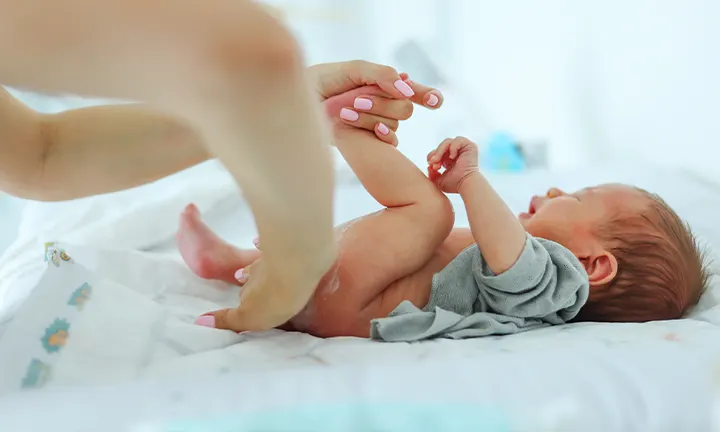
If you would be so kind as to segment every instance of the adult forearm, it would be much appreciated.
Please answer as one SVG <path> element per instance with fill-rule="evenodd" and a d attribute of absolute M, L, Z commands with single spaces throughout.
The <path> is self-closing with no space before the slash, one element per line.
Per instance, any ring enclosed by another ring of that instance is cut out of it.
<path fill-rule="evenodd" d="M 161 113 L 139 104 L 84 108 L 40 117 L 40 126 L 45 137 L 45 148 L 34 179 L 33 186 L 28 192 L 31 198 L 42 200 L 64 200 L 117 191 L 141 185 L 159 179 L 207 160 L 209 155 L 198 135 L 187 123 L 175 117 Z"/>
<path fill-rule="evenodd" d="M 332 219 L 333 173 L 329 151 L 330 138 L 316 97 L 310 97 L 299 47 L 289 31 L 252 0 L 208 0 L 203 2 L 182 0 L 125 1 L 57 0 L 50 9 L 42 0 L 0 1 L 0 78 L 8 85 L 51 91 L 67 91 L 80 94 L 145 101 L 187 120 L 199 132 L 209 152 L 227 167 L 251 205 L 263 242 L 264 262 L 268 264 L 267 279 L 243 290 L 242 309 L 218 316 L 217 326 L 238 330 L 270 328 L 282 324 L 303 308 L 334 259 Z"/>
<path fill-rule="evenodd" d="M 515 216 L 502 199 L 495 191 L 483 175 L 478 172 L 470 176 L 461 183 L 458 190 L 464 202 L 473 236 L 489 267 L 495 274 L 499 274 L 507 270 L 516 262 L 524 247 L 526 239 L 526 232 Z"/>

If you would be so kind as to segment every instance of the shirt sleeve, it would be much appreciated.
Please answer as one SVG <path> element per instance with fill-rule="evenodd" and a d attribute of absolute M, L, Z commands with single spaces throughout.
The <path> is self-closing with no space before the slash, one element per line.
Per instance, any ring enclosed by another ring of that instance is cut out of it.
<path fill-rule="evenodd" d="M 551 324 L 561 324 L 575 317 L 587 300 L 589 293 L 589 284 L 586 270 L 572 252 L 558 243 L 528 235 L 524 249 L 515 264 L 505 272 L 495 275 L 490 269 L 479 251 L 474 256 L 472 272 L 479 289 L 478 299 L 483 308 L 503 315 L 521 318 L 539 318 Z"/>

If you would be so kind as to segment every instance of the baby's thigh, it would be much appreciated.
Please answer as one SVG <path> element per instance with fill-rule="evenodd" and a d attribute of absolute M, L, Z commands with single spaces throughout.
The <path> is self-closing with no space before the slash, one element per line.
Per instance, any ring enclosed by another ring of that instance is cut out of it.
<path fill-rule="evenodd" d="M 413 206 L 401 208 L 386 209 L 354 220 L 339 230 L 338 257 L 333 267 L 320 282 L 312 299 L 304 311 L 292 320 L 299 330 L 326 337 L 351 334 L 369 305 L 376 303 L 388 288 L 420 270 L 437 250 L 437 239 L 443 237 L 434 231 L 438 220 L 435 214 Z"/>
<path fill-rule="evenodd" d="M 382 265 L 374 266 L 372 272 L 366 274 L 360 267 L 364 266 L 361 257 L 355 256 L 343 258 L 342 250 L 340 250 L 339 257 L 335 264 L 319 283 L 313 296 L 304 310 L 292 319 L 291 323 L 296 330 L 306 332 L 321 337 L 350 336 L 361 336 L 354 334 L 358 319 L 370 303 L 375 303 L 389 285 L 385 282 L 394 270 L 392 263 L 388 262 Z"/>

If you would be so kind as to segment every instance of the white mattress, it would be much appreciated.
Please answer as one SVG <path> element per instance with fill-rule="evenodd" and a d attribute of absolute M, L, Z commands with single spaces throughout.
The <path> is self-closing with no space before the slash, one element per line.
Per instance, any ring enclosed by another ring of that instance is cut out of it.
<path fill-rule="evenodd" d="M 212 226 L 234 242 L 249 245 L 256 232 L 246 209 L 225 176 L 208 165 L 146 188 L 72 203 L 30 205 L 19 239 L 0 260 L 0 289 L 4 335 L 0 341 L 0 384 L 7 381 L 25 342 L 14 329 L 32 327 L 37 317 L 52 309 L 35 296 L 24 302 L 47 266 L 42 260 L 42 241 L 62 240 L 78 265 L 107 285 L 106 306 L 118 301 L 118 308 L 90 309 L 62 352 L 53 379 L 43 391 L 12 393 L 0 400 L 1 430 L 145 431 L 196 430 L 411 430 L 644 431 L 720 431 L 720 422 L 711 415 L 720 409 L 720 313 L 716 288 L 707 294 L 690 319 L 646 324 L 584 324 L 564 326 L 499 338 L 386 345 L 356 338 L 318 339 L 307 335 L 274 331 L 241 336 L 192 326 L 193 316 L 219 305 L 232 304 L 236 293 L 193 277 L 179 262 L 171 241 L 178 211 L 189 201 L 197 202 Z M 557 173 L 537 172 L 490 178 L 515 210 L 524 210 L 530 195 L 553 185 L 571 189 L 608 181 L 630 182 L 662 194 L 710 244 L 720 247 L 720 231 L 714 219 L 720 211 L 720 193 L 711 185 L 684 173 L 620 167 Z M 338 188 L 338 222 L 377 209 L 377 204 L 357 185 L 347 184 Z M 159 323 L 162 316 L 165 341 L 149 334 L 147 322 Z M 467 225 L 462 206 L 456 205 L 458 225 Z M 145 351 L 141 362 L 132 350 L 139 346 Z M 491 428 L 491 424 L 505 422 L 513 429 Z"/>

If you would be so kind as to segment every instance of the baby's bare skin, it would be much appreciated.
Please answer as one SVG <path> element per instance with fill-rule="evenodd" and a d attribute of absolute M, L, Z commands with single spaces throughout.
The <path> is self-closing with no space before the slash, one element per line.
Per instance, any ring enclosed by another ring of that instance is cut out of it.
<path fill-rule="evenodd" d="M 382 289 L 358 293 L 357 289 L 367 288 L 366 279 L 356 280 L 348 275 L 355 275 L 365 264 L 367 260 L 357 253 L 353 253 L 355 232 L 354 228 L 359 220 L 354 220 L 337 228 L 340 247 L 337 265 L 323 278 L 307 307 L 281 328 L 299 331 L 322 337 L 347 336 L 368 337 L 371 319 L 385 317 L 403 301 L 408 300 L 421 309 L 429 300 L 433 275 L 441 270 L 463 250 L 475 242 L 468 228 L 455 228 L 419 268 L 402 276 Z M 202 221 L 196 208 L 190 205 L 182 215 L 177 240 L 179 249 L 185 261 L 196 274 L 203 278 L 238 283 L 235 276 L 237 268 L 246 268 L 245 275 L 252 275 L 252 264 L 261 258 L 261 251 L 254 249 L 238 249 L 228 244 L 215 235 Z M 378 280 L 392 278 L 396 269 L 403 264 L 396 261 L 387 261 L 385 266 L 376 266 L 370 278 Z M 354 302 L 350 297 L 363 299 L 362 303 Z M 365 217 L 377 217 L 373 214 Z"/>
<path fill-rule="evenodd" d="M 312 315 L 313 310 L 323 297 L 325 291 L 332 288 L 332 281 L 322 281 L 308 308 L 290 321 L 292 329 L 323 337 L 346 336 L 369 337 L 370 322 L 374 319 L 387 317 L 402 301 L 409 301 L 419 308 L 423 308 L 429 301 L 431 292 L 433 276 L 444 268 L 461 252 L 475 242 L 468 228 L 455 228 L 431 255 L 429 259 L 418 269 L 399 278 L 375 295 L 364 309 L 356 311 L 357 317 L 347 326 L 337 326 L 339 322 L 348 318 L 337 317 L 334 322 L 321 319 Z M 342 309 L 343 295 L 331 295 L 324 299 L 324 307 L 337 308 Z M 385 266 L 378 266 L 375 272 L 384 279 L 383 271 L 390 274 L 393 270 L 394 263 L 390 262 Z M 363 264 L 352 260 L 346 260 L 343 264 L 348 272 L 353 272 L 353 268 Z M 310 320 L 306 321 L 305 313 Z M 353 289 L 352 284 L 348 289 Z"/>

